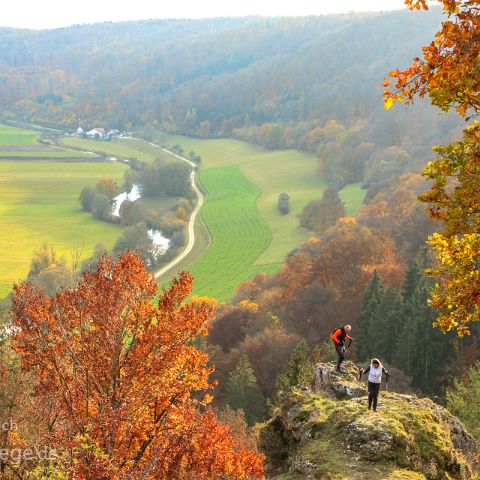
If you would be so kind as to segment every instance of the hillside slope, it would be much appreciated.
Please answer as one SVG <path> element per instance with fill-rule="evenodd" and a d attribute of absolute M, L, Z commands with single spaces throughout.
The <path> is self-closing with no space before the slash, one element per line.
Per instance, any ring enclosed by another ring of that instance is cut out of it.
<path fill-rule="evenodd" d="M 344 480 L 398 480 L 403 479 L 417 480 L 426 479 L 437 480 L 478 478 L 479 454 L 476 442 L 457 418 L 429 399 L 396 393 L 382 392 L 379 401 L 379 408 L 377 412 L 368 411 L 365 384 L 358 381 L 358 369 L 352 362 L 346 362 L 347 374 L 336 374 L 334 364 L 318 364 L 315 368 L 315 378 L 313 390 L 305 387 L 295 387 L 283 395 L 281 406 L 275 416 L 260 431 L 261 445 L 268 458 L 268 478 L 278 480 L 317 479 Z"/>
<path fill-rule="evenodd" d="M 332 119 L 348 125 L 361 124 L 366 136 L 386 145 L 396 144 L 423 129 L 423 145 L 430 145 L 450 132 L 459 123 L 440 116 L 430 108 L 416 107 L 416 117 L 399 109 L 386 116 L 383 111 L 381 80 L 392 68 L 408 64 L 423 43 L 429 42 L 441 19 L 439 10 L 424 13 L 398 12 L 289 18 L 266 18 L 258 17 L 200 20 L 163 20 L 87 25 L 46 31 L 0 30 L 0 111 L 26 120 L 74 126 L 80 121 L 128 127 L 152 122 L 170 131 L 203 136 L 257 136 L 249 129 L 271 124 L 278 126 L 271 133 L 258 132 L 267 147 L 302 148 L 312 149 L 311 140 L 301 137 Z M 281 134 L 278 125 L 292 129 Z"/>

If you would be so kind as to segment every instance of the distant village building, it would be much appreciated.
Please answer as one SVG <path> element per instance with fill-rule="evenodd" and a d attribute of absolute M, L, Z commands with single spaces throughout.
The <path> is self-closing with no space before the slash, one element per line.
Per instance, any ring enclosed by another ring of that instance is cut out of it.
<path fill-rule="evenodd" d="M 102 139 L 105 137 L 105 129 L 103 128 L 94 128 L 86 133 L 87 137 L 93 138 Z"/>
<path fill-rule="evenodd" d="M 120 136 L 121 132 L 117 129 L 110 129 L 107 134 L 108 137 L 113 138 L 111 137 L 116 137 Z"/>
<path fill-rule="evenodd" d="M 80 137 L 87 136 L 88 138 L 99 139 L 105 139 L 109 140 L 119 137 L 126 136 L 126 133 L 121 131 L 117 129 L 108 129 L 101 127 L 96 127 L 86 132 L 85 132 L 83 128 L 79 126 L 75 134 L 72 134 Z"/>

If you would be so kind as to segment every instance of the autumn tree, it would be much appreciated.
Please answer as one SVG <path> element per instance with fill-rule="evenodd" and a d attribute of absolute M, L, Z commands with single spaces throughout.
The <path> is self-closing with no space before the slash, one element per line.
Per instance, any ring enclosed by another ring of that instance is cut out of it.
<path fill-rule="evenodd" d="M 436 147 L 437 158 L 424 169 L 424 176 L 433 182 L 431 189 L 422 196 L 422 200 L 428 203 L 431 216 L 445 224 L 443 232 L 434 235 L 429 239 L 439 261 L 434 273 L 439 280 L 432 294 L 431 302 L 440 312 L 437 323 L 443 331 L 455 330 L 460 336 L 470 333 L 470 323 L 479 321 L 478 308 L 480 301 L 480 279 L 477 266 L 480 260 L 479 197 L 479 143 L 480 127 L 477 121 L 466 129 L 462 140 L 446 147 Z M 422 97 L 428 95 L 434 105 L 446 112 L 454 108 L 459 115 L 468 119 L 478 116 L 480 109 L 480 77 L 478 73 L 478 54 L 480 50 L 480 14 L 478 0 L 437 0 L 443 7 L 447 18 L 431 43 L 423 48 L 423 58 L 415 58 L 412 65 L 403 71 L 397 69 L 390 73 L 391 80 L 385 80 L 385 108 L 389 108 L 397 101 L 413 102 L 416 96 Z M 428 9 L 427 0 L 405 0 L 411 9 Z"/>
<path fill-rule="evenodd" d="M 74 272 L 67 264 L 65 258 L 59 257 L 55 250 L 45 243 L 37 250 L 35 250 L 28 275 L 28 280 L 37 288 L 42 290 L 46 296 L 50 296 L 54 295 L 63 288 L 72 286 L 74 281 Z"/>
<path fill-rule="evenodd" d="M 324 190 L 323 195 L 321 200 L 315 200 L 308 203 L 304 208 L 300 216 L 300 225 L 308 229 L 321 233 L 335 224 L 338 219 L 345 216 L 345 207 L 336 189 L 329 187 Z"/>
<path fill-rule="evenodd" d="M 96 188 L 97 192 L 104 195 L 109 199 L 113 198 L 117 193 L 117 186 L 115 182 L 111 179 L 105 178 L 103 178 L 97 183 Z"/>
<path fill-rule="evenodd" d="M 257 454 L 237 446 L 230 434 L 230 427 L 219 424 L 214 414 L 207 409 L 211 397 L 205 392 L 210 388 L 208 356 L 193 346 L 193 339 L 207 334 L 207 322 L 213 308 L 212 303 L 200 300 L 184 303 L 190 294 L 193 280 L 189 274 L 182 273 L 156 302 L 157 286 L 138 256 L 128 252 L 116 260 L 104 255 L 100 260 L 96 271 L 85 273 L 74 289 L 64 290 L 49 299 L 26 283 L 15 286 L 12 305 L 13 325 L 13 346 L 20 357 L 23 370 L 33 375 L 35 402 L 40 407 L 45 406 L 48 428 L 42 433 L 46 443 L 68 453 L 70 477 L 93 480 L 134 479 L 262 479 L 262 458 Z"/>
<path fill-rule="evenodd" d="M 254 429 L 247 424 L 244 411 L 240 409 L 234 410 L 228 404 L 219 410 L 217 415 L 220 422 L 230 426 L 232 435 L 238 444 L 243 446 L 249 450 L 258 451 L 258 447 L 255 434 Z"/>

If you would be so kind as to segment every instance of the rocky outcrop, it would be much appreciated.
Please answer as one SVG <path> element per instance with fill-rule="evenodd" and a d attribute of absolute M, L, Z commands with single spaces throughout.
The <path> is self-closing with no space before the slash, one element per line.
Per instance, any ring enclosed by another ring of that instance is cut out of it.
<path fill-rule="evenodd" d="M 278 480 L 314 479 L 391 480 L 397 479 L 464 480 L 477 478 L 479 456 L 477 444 L 459 420 L 442 407 L 430 400 L 410 395 L 382 392 L 377 413 L 367 410 L 365 387 L 358 380 L 358 372 L 353 364 L 347 365 L 345 374 L 336 374 L 334 364 L 318 364 L 315 368 L 315 380 L 312 389 L 305 387 L 295 387 L 283 394 L 277 414 L 260 430 L 260 444 L 267 457 L 267 478 Z"/>
<path fill-rule="evenodd" d="M 319 363 L 314 368 L 314 377 L 313 388 L 314 392 L 330 392 L 341 398 L 347 397 L 350 398 L 359 397 L 365 395 L 367 391 L 366 386 L 359 382 L 359 369 L 351 362 L 347 361 L 342 366 L 343 372 L 338 372 L 334 363 Z"/>

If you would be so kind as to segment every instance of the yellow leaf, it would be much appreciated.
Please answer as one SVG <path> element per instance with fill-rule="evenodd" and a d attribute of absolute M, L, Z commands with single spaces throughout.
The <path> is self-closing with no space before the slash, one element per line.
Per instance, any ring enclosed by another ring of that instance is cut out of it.
<path fill-rule="evenodd" d="M 384 109 L 387 110 L 391 109 L 395 102 L 395 100 L 391 97 L 384 99 Z"/>

